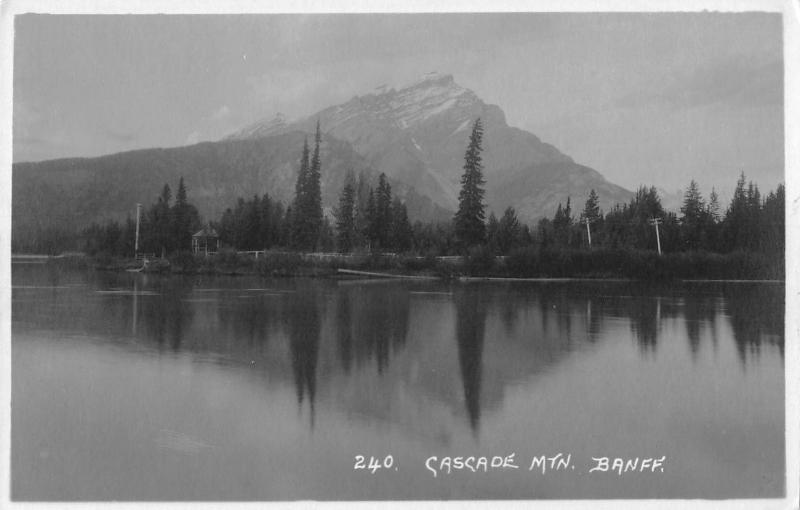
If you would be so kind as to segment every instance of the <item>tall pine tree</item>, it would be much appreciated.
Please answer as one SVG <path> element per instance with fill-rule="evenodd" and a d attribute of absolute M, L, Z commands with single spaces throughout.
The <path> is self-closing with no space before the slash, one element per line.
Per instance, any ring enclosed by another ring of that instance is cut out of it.
<path fill-rule="evenodd" d="M 413 231 L 408 217 L 407 208 L 405 204 L 401 202 L 399 198 L 395 196 L 391 209 L 392 213 L 391 242 L 392 249 L 397 252 L 404 252 L 408 251 L 412 248 L 413 240 Z"/>
<path fill-rule="evenodd" d="M 296 183 L 294 201 L 291 207 L 293 213 L 291 217 L 292 224 L 291 233 L 291 244 L 293 248 L 302 249 L 306 238 L 303 210 L 307 201 L 307 193 L 310 161 L 309 160 L 310 154 L 308 144 L 308 140 L 306 137 L 301 155 L 300 167 Z"/>
<path fill-rule="evenodd" d="M 692 179 L 684 194 L 684 200 L 680 209 L 681 215 L 680 219 L 683 247 L 692 250 L 699 249 L 704 243 L 705 231 L 708 221 L 706 205 L 699 190 L 697 182 Z"/>
<path fill-rule="evenodd" d="M 375 196 L 375 234 L 377 243 L 381 250 L 389 247 L 391 235 L 392 212 L 391 209 L 391 187 L 384 173 L 380 173 L 379 181 Z"/>
<path fill-rule="evenodd" d="M 309 163 L 309 153 L 307 141 L 304 145 L 301 161 L 300 171 L 298 175 L 293 212 L 294 217 L 293 221 L 292 244 L 297 250 L 312 251 L 316 248 L 322 223 L 321 187 L 320 183 L 321 173 L 321 159 L 320 152 L 321 136 L 320 127 L 318 121 L 316 131 L 314 152 Z"/>
<path fill-rule="evenodd" d="M 597 221 L 600 217 L 599 199 L 595 190 L 591 189 L 590 193 L 580 217 L 581 222 L 584 222 L 588 219 L 590 223 Z"/>
<path fill-rule="evenodd" d="M 355 192 L 355 182 L 351 172 L 346 178 L 344 187 L 340 196 L 338 208 L 336 210 L 336 219 L 337 241 L 338 250 L 343 253 L 348 253 L 354 248 L 356 231 L 355 224 L 356 201 Z"/>
<path fill-rule="evenodd" d="M 482 244 L 485 240 L 485 205 L 483 201 L 485 191 L 482 187 L 485 183 L 482 172 L 483 168 L 481 155 L 483 130 L 479 117 L 474 123 L 465 157 L 464 172 L 461 179 L 462 188 L 459 194 L 459 204 L 454 220 L 454 229 L 456 238 L 463 249 Z"/>
<path fill-rule="evenodd" d="M 195 206 L 189 203 L 186 189 L 183 177 L 180 177 L 175 203 L 172 207 L 173 242 L 174 244 L 173 248 L 177 250 L 189 250 L 191 247 L 191 237 L 195 230 L 199 228 L 200 224 L 199 214 Z"/>
<path fill-rule="evenodd" d="M 318 119 L 316 127 L 314 152 L 311 161 L 308 178 L 308 200 L 307 205 L 308 209 L 309 239 L 309 244 L 312 250 L 316 244 L 322 225 L 323 216 L 321 200 L 321 161 L 320 148 L 322 140 L 319 120 Z"/>

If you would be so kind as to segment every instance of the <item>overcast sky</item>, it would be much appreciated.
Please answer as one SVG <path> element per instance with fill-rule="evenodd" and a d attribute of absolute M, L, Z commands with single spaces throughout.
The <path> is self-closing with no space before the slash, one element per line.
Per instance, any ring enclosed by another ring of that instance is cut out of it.
<path fill-rule="evenodd" d="M 13 161 L 29 161 L 71 156 L 92 156 L 140 148 L 174 146 L 219 138 L 254 121 L 282 112 L 291 118 L 309 114 L 386 84 L 397 87 L 431 71 L 453 74 L 456 81 L 504 110 L 510 125 L 529 130 L 581 163 L 595 168 L 612 181 L 630 189 L 649 183 L 671 190 L 682 188 L 694 177 L 707 194 L 714 185 L 727 196 L 741 171 L 767 191 L 783 181 L 783 64 L 780 14 L 516 14 L 465 14 L 173 16 L 155 15 L 101 16 L 21 15 L 15 21 Z"/>

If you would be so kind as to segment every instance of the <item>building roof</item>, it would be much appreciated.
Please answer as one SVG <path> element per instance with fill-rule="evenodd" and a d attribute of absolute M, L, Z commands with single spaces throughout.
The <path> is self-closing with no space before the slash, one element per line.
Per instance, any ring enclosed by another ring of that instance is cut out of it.
<path fill-rule="evenodd" d="M 195 237 L 219 237 L 217 233 L 213 228 L 209 227 L 205 227 L 191 236 L 194 238 Z"/>

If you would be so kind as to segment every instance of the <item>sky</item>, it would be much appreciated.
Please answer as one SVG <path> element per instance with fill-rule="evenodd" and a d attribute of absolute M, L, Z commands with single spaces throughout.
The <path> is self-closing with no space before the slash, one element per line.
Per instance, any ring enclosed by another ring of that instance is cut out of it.
<path fill-rule="evenodd" d="M 401 86 L 431 71 L 454 75 L 456 82 L 503 109 L 510 125 L 530 131 L 582 164 L 595 168 L 608 179 L 631 190 L 644 183 L 672 191 L 685 188 L 693 178 L 707 195 L 713 185 L 722 196 L 729 196 L 741 171 L 767 191 L 784 181 L 783 55 L 781 14 L 753 13 L 515 13 L 503 14 L 84 15 L 19 14 L 15 20 L 13 125 L 13 161 L 18 162 L 77 156 L 93 156 L 140 148 L 176 146 L 218 139 L 253 122 L 280 113 L 295 119 L 374 90 L 378 85 Z"/>

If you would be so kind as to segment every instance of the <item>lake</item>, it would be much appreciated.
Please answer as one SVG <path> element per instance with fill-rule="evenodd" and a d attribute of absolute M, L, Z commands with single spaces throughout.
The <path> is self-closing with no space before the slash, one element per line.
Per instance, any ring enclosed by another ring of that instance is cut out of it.
<path fill-rule="evenodd" d="M 727 498 L 782 497 L 785 490 L 784 425 L 784 285 L 780 283 L 720 283 L 560 282 L 468 283 L 150 275 L 53 269 L 50 265 L 14 264 L 12 271 L 12 338 L 11 495 L 13 500 L 317 500 L 625 498 Z"/>

